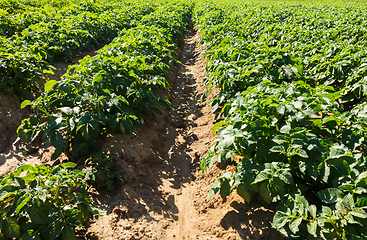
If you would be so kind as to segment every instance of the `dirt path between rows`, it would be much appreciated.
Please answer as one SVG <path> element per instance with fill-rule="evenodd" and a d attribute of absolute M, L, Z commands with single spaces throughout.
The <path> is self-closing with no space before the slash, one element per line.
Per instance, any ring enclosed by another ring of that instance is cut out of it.
<path fill-rule="evenodd" d="M 242 199 L 234 194 L 222 200 L 218 195 L 211 198 L 207 198 L 209 187 L 222 173 L 234 169 L 230 166 L 215 166 L 204 175 L 200 170 L 200 160 L 207 150 L 208 146 L 215 141 L 215 137 L 211 133 L 211 129 L 214 123 L 214 116 L 211 112 L 208 102 L 213 95 L 209 95 L 207 102 L 200 103 L 200 98 L 204 91 L 203 79 L 206 75 L 205 68 L 205 61 L 202 55 L 204 47 L 199 45 L 200 34 L 194 28 L 191 22 L 184 36 L 186 42 L 179 50 L 179 59 L 182 64 L 174 69 L 173 73 L 167 75 L 171 85 L 171 91 L 168 97 L 172 103 L 174 109 L 169 111 L 163 111 L 163 116 L 151 116 L 142 127 L 133 134 L 125 134 L 108 136 L 102 149 L 107 148 L 109 152 L 115 156 L 126 181 L 113 192 L 102 192 L 96 193 L 96 201 L 100 206 L 108 211 L 107 215 L 100 217 L 90 225 L 86 233 L 81 233 L 89 239 L 247 239 L 282 239 L 271 226 L 271 220 L 274 213 L 274 209 L 265 208 L 255 200 L 251 205 L 245 205 Z"/>
<path fill-rule="evenodd" d="M 180 60 L 182 63 L 178 70 L 178 75 L 176 81 L 175 93 L 176 97 L 172 104 L 179 110 L 172 113 L 171 126 L 172 130 L 178 133 L 171 147 L 167 145 L 170 149 L 166 155 L 165 160 L 171 163 L 173 167 L 178 170 L 178 175 L 171 180 L 169 175 L 163 176 L 163 190 L 174 192 L 174 202 L 178 210 L 178 220 L 167 230 L 167 239 L 189 239 L 197 234 L 194 230 L 193 226 L 197 225 L 198 218 L 198 214 L 194 206 L 194 195 L 195 190 L 191 184 L 194 178 L 194 173 L 197 169 L 199 157 L 206 149 L 206 144 L 212 141 L 211 137 L 206 135 L 209 126 L 208 123 L 212 121 L 213 116 L 210 114 L 203 115 L 200 110 L 204 105 L 198 105 L 202 91 L 202 85 L 200 84 L 205 76 L 205 66 L 203 60 L 199 56 L 201 52 L 196 43 L 200 36 L 192 29 L 191 23 L 188 30 L 185 35 L 186 42 L 182 50 L 182 54 Z M 203 130 L 199 125 L 203 125 L 208 126 Z M 202 145 L 203 140 L 208 142 Z M 201 142 L 197 144 L 200 136 Z M 204 120 L 204 124 L 199 124 Z M 177 186 L 176 191 L 173 186 Z"/>
<path fill-rule="evenodd" d="M 107 211 L 106 215 L 95 218 L 86 224 L 86 229 L 78 229 L 78 239 L 128 240 L 139 239 L 154 239 L 158 240 L 177 239 L 282 239 L 278 233 L 270 227 L 275 208 L 265 207 L 255 201 L 250 204 L 244 204 L 242 199 L 234 193 L 222 200 L 218 194 L 212 198 L 207 197 L 210 185 L 225 172 L 233 170 L 232 166 L 216 165 L 204 174 L 200 171 L 200 160 L 206 153 L 208 146 L 216 140 L 210 131 L 214 123 L 214 116 L 211 112 L 209 102 L 214 93 L 210 93 L 206 102 L 200 103 L 200 98 L 204 92 L 203 79 L 206 75 L 203 54 L 205 47 L 199 45 L 200 35 L 190 23 L 184 35 L 185 44 L 177 50 L 178 58 L 182 64 L 172 68 L 172 72 L 166 74 L 171 86 L 170 90 L 160 90 L 159 94 L 169 99 L 175 109 L 162 109 L 163 115 L 150 115 L 144 124 L 133 133 L 121 134 L 110 134 L 98 140 L 96 153 L 100 148 L 113 155 L 116 162 L 116 169 L 123 174 L 125 181 L 117 184 L 114 191 L 92 189 L 91 193 L 96 204 Z M 0 130 L 3 134 L 0 139 L 0 175 L 10 171 L 20 164 L 49 164 L 52 150 L 41 145 L 25 146 L 21 143 L 10 145 L 16 138 L 15 130 L 21 119 L 29 114 L 26 110 L 19 110 L 20 100 L 14 96 L 0 94 Z M 67 68 L 61 66 L 59 71 L 61 76 Z M 57 161 L 67 160 L 65 156 Z"/>

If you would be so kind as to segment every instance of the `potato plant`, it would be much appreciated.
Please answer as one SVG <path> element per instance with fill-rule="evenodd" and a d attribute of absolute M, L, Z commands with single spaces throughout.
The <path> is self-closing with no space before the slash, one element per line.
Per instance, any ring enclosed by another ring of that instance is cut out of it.
<path fill-rule="evenodd" d="M 101 150 L 99 153 L 88 158 L 85 162 L 85 166 L 92 169 L 91 180 L 92 184 L 98 188 L 106 187 L 110 191 L 114 190 L 115 184 L 115 180 L 118 180 L 119 183 L 124 181 L 123 175 L 118 171 L 114 171 L 114 157 L 110 154 L 104 154 Z"/>
<path fill-rule="evenodd" d="M 235 191 L 248 203 L 255 197 L 265 204 L 278 204 L 272 225 L 288 239 L 363 239 L 367 237 L 367 208 L 366 121 L 365 85 L 366 81 L 364 60 L 365 30 L 362 20 L 367 6 L 363 3 L 256 2 L 201 1 L 195 8 L 196 24 L 202 35 L 202 43 L 206 45 L 208 75 L 205 81 L 208 93 L 214 86 L 220 90 L 211 103 L 212 111 L 216 113 L 217 121 L 213 128 L 213 134 L 217 134 L 218 138 L 201 162 L 201 168 L 205 173 L 216 161 L 236 165 L 236 171 L 224 173 L 211 187 L 209 197 L 219 192 L 223 198 Z M 235 155 L 240 156 L 240 161 L 233 161 Z"/>
<path fill-rule="evenodd" d="M 87 218 L 93 218 L 94 215 L 103 215 L 105 212 L 94 206 L 87 193 L 89 187 L 88 182 L 92 173 L 92 168 L 87 168 L 80 170 L 69 170 L 77 165 L 70 162 L 52 168 L 48 166 L 38 165 L 32 166 L 28 165 L 24 165 L 20 167 L 14 172 L 0 178 L 0 239 L 42 239 L 51 240 L 59 237 L 66 240 L 75 240 L 76 236 L 74 230 L 75 227 L 82 227 Z"/>
<path fill-rule="evenodd" d="M 18 34 L 8 38 L 0 37 L 0 90 L 6 93 L 15 93 L 20 95 L 24 99 L 33 99 L 39 92 L 37 77 L 43 76 L 47 73 L 51 73 L 54 68 L 52 65 L 54 58 L 63 58 L 67 59 L 79 53 L 84 50 L 89 50 L 93 48 L 99 48 L 107 43 L 110 43 L 118 34 L 121 30 L 130 28 L 136 25 L 136 20 L 153 11 L 155 6 L 153 2 L 145 3 L 131 2 L 127 1 L 120 4 L 112 2 L 110 4 L 89 2 L 79 4 L 64 14 L 56 14 L 54 19 L 29 25 Z"/>
<path fill-rule="evenodd" d="M 93 57 L 87 56 L 76 65 L 71 66 L 60 82 L 50 81 L 45 85 L 45 92 L 38 98 L 31 103 L 28 99 L 22 103 L 22 107 L 29 105 L 36 110 L 35 114 L 23 120 L 17 131 L 19 137 L 26 142 L 32 142 L 41 132 L 50 144 L 57 149 L 51 158 L 56 159 L 62 152 L 77 157 L 88 155 L 90 148 L 95 148 L 95 140 L 101 135 L 108 131 L 117 132 L 133 131 L 135 126 L 141 125 L 144 121 L 146 114 L 151 113 L 162 114 L 156 106 L 170 107 L 169 101 L 155 94 L 156 88 L 165 88 L 169 85 L 163 73 L 170 70 L 168 64 L 174 64 L 179 62 L 174 58 L 175 41 L 178 37 L 172 38 L 172 34 L 177 34 L 184 28 L 191 6 L 179 2 L 175 4 L 167 4 L 141 20 L 142 25 L 121 32 L 120 36 L 115 38 L 113 42 L 99 50 L 97 55 Z M 162 21 L 156 21 L 158 15 Z"/>

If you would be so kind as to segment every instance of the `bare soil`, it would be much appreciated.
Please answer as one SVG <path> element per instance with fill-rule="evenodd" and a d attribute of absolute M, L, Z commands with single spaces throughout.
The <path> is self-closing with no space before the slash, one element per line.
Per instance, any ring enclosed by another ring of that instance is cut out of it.
<path fill-rule="evenodd" d="M 219 195 L 209 198 L 207 197 L 210 186 L 223 172 L 234 170 L 232 166 L 214 166 L 205 174 L 200 171 L 200 160 L 206 153 L 208 147 L 217 138 L 210 133 L 215 119 L 208 104 L 213 92 L 203 104 L 199 100 L 204 91 L 203 79 L 206 75 L 205 68 L 205 60 L 202 55 L 204 47 L 199 45 L 200 34 L 194 30 L 191 22 L 184 36 L 186 42 L 177 52 L 182 65 L 173 68 L 173 72 L 166 74 L 171 86 L 170 91 L 161 91 L 172 103 L 174 110 L 162 109 L 163 115 L 150 116 L 144 125 L 138 128 L 134 133 L 122 134 L 109 134 L 98 142 L 99 147 L 115 157 L 117 169 L 124 175 L 125 181 L 116 185 L 114 192 L 92 189 L 91 193 L 97 205 L 107 211 L 106 215 L 98 217 L 88 223 L 86 230 L 78 230 L 79 239 L 239 239 L 284 239 L 270 226 L 275 208 L 262 205 L 256 201 L 246 205 L 241 198 L 234 193 L 222 200 Z M 0 175 L 12 170 L 15 166 L 26 163 L 44 163 L 49 161 L 52 149 L 46 148 L 40 144 L 32 147 L 22 145 L 22 143 L 12 144 L 16 137 L 15 131 L 21 119 L 29 113 L 24 110 L 14 110 L 19 108 L 20 103 L 16 96 L 5 96 L 0 94 L 0 128 L 1 134 L 0 145 L 5 144 L 4 150 L 0 150 Z"/>
<path fill-rule="evenodd" d="M 28 117 L 33 111 L 28 107 L 20 110 L 21 100 L 16 94 L 6 95 L 0 91 L 0 176 L 12 171 L 17 166 L 28 164 L 37 164 L 50 163 L 51 156 L 54 151 L 54 147 L 48 147 L 41 143 L 41 139 L 36 140 L 34 143 L 25 145 L 21 141 L 17 141 L 17 136 L 16 131 L 22 120 L 23 119 Z M 53 80 L 60 80 L 67 70 L 70 65 L 75 64 L 86 55 L 94 56 L 96 54 L 96 50 L 91 50 L 89 51 L 85 51 L 67 61 L 59 61 L 54 63 L 53 75 L 48 74 L 43 78 L 38 79 L 39 87 L 42 90 L 45 83 L 48 79 Z M 67 160 L 67 156 L 63 155 L 58 159 L 60 161 Z"/>

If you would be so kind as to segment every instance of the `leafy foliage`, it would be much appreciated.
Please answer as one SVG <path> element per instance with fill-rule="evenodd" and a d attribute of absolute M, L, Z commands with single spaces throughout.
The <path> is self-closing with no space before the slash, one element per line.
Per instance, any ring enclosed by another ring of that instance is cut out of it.
<path fill-rule="evenodd" d="M 169 85 L 165 77 L 164 73 L 170 69 L 168 64 L 174 64 L 179 62 L 173 57 L 175 45 L 170 31 L 177 32 L 185 26 L 190 6 L 183 4 L 177 3 L 175 4 L 168 4 L 142 19 L 141 22 L 145 24 L 122 32 L 112 43 L 100 49 L 95 57 L 86 57 L 76 65 L 70 67 L 61 82 L 51 81 L 45 85 L 45 92 L 33 102 L 27 100 L 22 103 L 22 108 L 31 105 L 37 112 L 30 117 L 23 120 L 17 131 L 19 137 L 26 142 L 31 142 L 42 132 L 50 144 L 57 149 L 51 158 L 55 159 L 63 152 L 76 157 L 89 154 L 89 149 L 94 147 L 98 136 L 108 131 L 117 132 L 133 131 L 135 126 L 141 125 L 144 121 L 146 113 L 153 113 L 162 114 L 156 105 L 170 107 L 169 101 L 157 96 L 155 92 L 157 87 L 165 88 Z M 163 16 L 160 21 L 156 21 L 157 16 Z"/>
<path fill-rule="evenodd" d="M 76 239 L 74 227 L 82 227 L 87 218 L 91 218 L 95 215 L 100 215 L 105 213 L 93 205 L 87 193 L 88 183 L 92 174 L 92 169 L 88 168 L 81 170 L 69 170 L 77 165 L 73 163 L 65 163 L 53 168 L 48 166 L 36 165 L 34 167 L 29 165 L 24 165 L 20 167 L 14 172 L 0 178 L 0 221 L 1 227 L 0 234 L 0 238 L 4 239 L 4 237 L 22 239 L 54 239 L 60 236 L 63 239 Z"/>
<path fill-rule="evenodd" d="M 91 179 L 94 186 L 95 184 L 97 188 L 106 187 L 107 187 L 108 190 L 112 191 L 114 188 L 115 180 L 116 178 L 122 182 L 124 181 L 122 174 L 117 171 L 113 171 L 114 164 L 112 155 L 108 154 L 103 154 L 103 151 L 101 151 L 96 155 L 94 155 L 88 158 L 85 162 L 86 166 L 91 168 L 93 173 L 92 172 Z"/>
<path fill-rule="evenodd" d="M 255 197 L 265 204 L 278 203 L 272 225 L 288 238 L 311 239 L 353 239 L 366 238 L 367 215 L 365 201 L 367 195 L 366 136 L 366 110 L 363 66 L 363 60 L 358 57 L 363 55 L 364 38 L 360 35 L 364 30 L 353 26 L 360 21 L 360 15 L 353 15 L 365 8 L 365 4 L 331 3 L 288 3 L 220 2 L 204 1 L 195 8 L 197 24 L 202 34 L 202 41 L 207 47 L 207 66 L 208 76 L 205 82 L 209 91 L 216 86 L 220 90 L 211 103 L 218 121 L 213 128 L 213 133 L 219 136 L 201 162 L 201 167 L 204 172 L 217 161 L 236 165 L 236 171 L 223 174 L 212 186 L 209 195 L 219 192 L 223 198 L 235 190 L 248 203 Z M 235 155 L 242 157 L 238 163 L 233 160 Z M 357 38 L 350 38 L 352 31 Z"/>
<path fill-rule="evenodd" d="M 53 19 L 43 22 L 32 24 L 20 32 L 19 36 L 14 34 L 11 38 L 0 38 L 1 47 L 0 48 L 0 88 L 7 93 L 17 93 L 26 99 L 33 99 L 35 94 L 38 90 L 37 77 L 42 76 L 46 73 L 53 73 L 51 69 L 53 69 L 52 63 L 54 58 L 69 58 L 83 50 L 98 48 L 107 43 L 110 43 L 118 34 L 121 30 L 135 26 L 135 21 L 154 10 L 153 3 L 149 4 L 136 2 L 130 5 L 128 1 L 120 3 L 100 4 L 93 2 L 89 2 L 77 5 L 77 7 L 72 8 L 64 14 L 55 14 Z"/>

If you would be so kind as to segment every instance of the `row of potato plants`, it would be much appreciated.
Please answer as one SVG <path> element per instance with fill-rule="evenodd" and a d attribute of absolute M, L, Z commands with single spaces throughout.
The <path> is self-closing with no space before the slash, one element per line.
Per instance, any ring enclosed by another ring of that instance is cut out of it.
<path fill-rule="evenodd" d="M 87 221 L 97 215 L 104 215 L 106 212 L 97 207 L 88 193 L 90 187 L 93 186 L 97 188 L 105 187 L 110 191 L 114 189 L 115 181 L 124 181 L 123 176 L 117 171 L 113 170 L 114 162 L 112 155 L 104 154 L 101 150 L 99 153 L 88 158 L 85 162 L 85 167 L 79 170 L 75 163 L 70 162 L 57 165 L 52 167 L 47 165 L 23 165 L 19 167 L 13 172 L 0 177 L 0 240 L 10 239 L 35 240 L 39 239 L 50 240 L 57 239 L 76 240 L 75 227 L 84 228 Z"/>
<path fill-rule="evenodd" d="M 180 41 L 192 8 L 191 4 L 178 1 L 160 1 L 158 9 L 141 19 L 137 27 L 121 31 L 112 43 L 100 49 L 95 57 L 87 56 L 76 65 L 71 66 L 60 82 L 50 81 L 46 83 L 44 92 L 33 102 L 27 100 L 22 103 L 22 108 L 31 105 L 35 113 L 23 121 L 17 132 L 20 138 L 27 142 L 31 141 L 40 133 L 56 150 L 51 159 L 57 158 L 62 152 L 75 157 L 89 154 L 90 147 L 94 147 L 96 138 L 108 131 L 117 132 L 133 131 L 135 125 L 142 124 L 147 113 L 154 112 L 160 114 L 157 104 L 166 107 L 171 106 L 168 101 L 156 95 L 155 90 L 169 86 L 164 73 L 170 70 L 169 64 L 179 63 L 174 57 L 176 45 Z M 84 227 L 86 219 L 106 213 L 94 205 L 87 192 L 91 183 L 97 187 L 106 187 L 112 191 L 115 179 L 123 180 L 122 175 L 111 169 L 113 164 L 112 157 L 101 153 L 88 158 L 82 170 L 74 169 L 76 164 L 69 162 L 54 167 L 25 165 L 20 167 L 13 173 L 0 177 L 0 239 L 58 239 L 76 240 L 75 227 Z"/>
<path fill-rule="evenodd" d="M 94 215 L 102 215 L 106 213 L 94 205 L 91 198 L 89 197 L 88 190 L 93 177 L 96 173 L 95 168 L 87 167 L 80 170 L 70 168 L 75 168 L 77 164 L 69 162 L 53 167 L 45 165 L 24 165 L 15 170 L 14 172 L 0 177 L 0 240 L 14 239 L 31 240 L 52 240 L 56 238 L 66 240 L 75 240 L 76 236 L 74 228 L 79 227 L 83 228 L 87 219 L 92 219 Z"/>
<path fill-rule="evenodd" d="M 0 89 L 6 93 L 18 93 L 24 98 L 31 99 L 36 95 L 38 88 L 37 78 L 47 73 L 52 73 L 52 63 L 54 58 L 70 57 L 75 54 L 81 51 L 100 47 L 104 44 L 111 42 L 122 29 L 129 28 L 135 26 L 142 16 L 146 15 L 154 11 L 155 2 L 141 3 L 133 0 L 120 3 L 104 4 L 89 2 L 80 4 L 80 6 L 71 10 L 77 13 L 76 15 L 71 14 L 64 18 L 54 19 L 48 22 L 42 22 L 31 25 L 25 29 L 18 35 L 14 35 L 10 38 L 0 38 Z"/>
<path fill-rule="evenodd" d="M 78 15 L 83 11 L 87 11 L 95 13 L 101 13 L 105 11 L 108 5 L 110 5 L 110 9 L 113 1 L 107 2 L 99 1 L 98 3 L 94 2 L 81 2 L 64 2 L 67 3 L 65 6 L 55 6 L 51 4 L 41 5 L 41 7 L 35 7 L 27 8 L 27 10 L 17 13 L 12 14 L 10 9 L 10 11 L 5 8 L 0 8 L 0 36 L 9 37 L 13 36 L 14 34 L 21 35 L 23 30 L 31 25 L 42 22 L 59 21 L 74 15 Z M 43 0 L 39 2 L 44 3 Z"/>
<path fill-rule="evenodd" d="M 46 83 L 44 92 L 33 102 L 27 100 L 22 103 L 22 108 L 30 105 L 36 111 L 33 115 L 23 120 L 17 131 L 19 137 L 26 142 L 31 142 L 41 133 L 56 150 L 51 159 L 56 159 L 62 152 L 77 157 L 88 154 L 90 148 L 94 147 L 96 138 L 108 131 L 117 132 L 133 131 L 134 127 L 142 124 L 147 113 L 161 113 L 157 106 L 170 107 L 170 102 L 154 93 L 159 88 L 165 88 L 169 85 L 164 73 L 170 70 L 169 65 L 179 62 L 174 58 L 176 45 L 179 40 L 186 25 L 186 21 L 190 13 L 191 5 L 176 1 L 160 1 L 162 6 L 140 20 L 138 26 L 122 32 L 113 42 L 100 49 L 95 57 L 88 56 L 81 60 L 75 65 L 70 66 L 67 72 L 59 82 L 51 80 Z"/>
<path fill-rule="evenodd" d="M 200 30 L 202 43 L 206 45 L 207 69 L 208 75 L 205 81 L 209 91 L 217 87 L 219 91 L 211 103 L 212 111 L 216 113 L 217 122 L 211 131 L 219 136 L 201 162 L 201 168 L 204 172 L 216 162 L 236 165 L 236 171 L 225 173 L 211 185 L 209 197 L 219 192 L 223 199 L 234 190 L 248 203 L 255 197 L 265 204 L 278 204 L 273 220 L 273 226 L 288 239 L 363 239 L 367 237 L 367 176 L 366 159 L 367 105 L 365 101 L 366 87 L 366 23 L 365 19 L 367 7 L 366 3 L 326 2 L 317 3 L 305 2 L 267 2 L 221 1 L 217 3 L 210 0 L 198 2 L 194 11 L 196 26 Z M 239 161 L 234 160 L 235 155 L 241 157 Z"/>
<path fill-rule="evenodd" d="M 10 14 L 16 14 L 24 12 L 31 11 L 38 9 L 47 8 L 62 8 L 71 4 L 71 1 L 51 0 L 52 1 L 44 0 L 0 0 L 0 9 L 5 11 Z M 74 4 L 77 1 L 73 1 Z"/>

